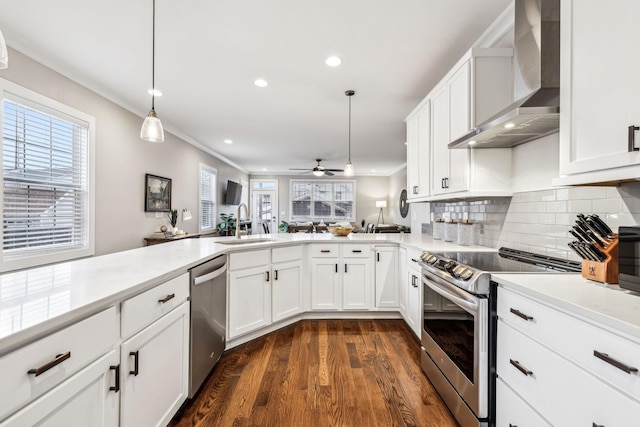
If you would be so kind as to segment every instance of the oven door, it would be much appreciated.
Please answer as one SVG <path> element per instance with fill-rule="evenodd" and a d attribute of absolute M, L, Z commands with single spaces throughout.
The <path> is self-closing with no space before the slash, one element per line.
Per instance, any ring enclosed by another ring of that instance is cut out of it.
<path fill-rule="evenodd" d="M 488 339 L 489 304 L 487 298 L 471 294 L 452 284 L 424 270 L 422 274 L 424 311 L 421 342 L 428 355 L 467 405 L 475 414 L 477 418 L 486 418 L 488 414 L 488 382 L 489 378 Z"/>

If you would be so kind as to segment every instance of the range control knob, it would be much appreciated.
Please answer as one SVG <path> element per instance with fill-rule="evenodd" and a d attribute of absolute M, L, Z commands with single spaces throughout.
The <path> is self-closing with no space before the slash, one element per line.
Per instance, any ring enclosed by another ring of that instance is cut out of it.
<path fill-rule="evenodd" d="M 444 270 L 452 274 L 454 274 L 454 270 L 458 265 L 455 261 L 451 260 L 445 262 L 443 266 Z"/>
<path fill-rule="evenodd" d="M 452 270 L 454 271 L 451 272 L 454 277 L 461 277 L 464 272 L 468 271 L 465 267 L 458 265 Z"/>
<path fill-rule="evenodd" d="M 459 276 L 462 280 L 466 281 L 470 279 L 473 275 L 473 271 L 472 271 L 468 269 L 464 268 L 464 271 L 461 272 Z"/>

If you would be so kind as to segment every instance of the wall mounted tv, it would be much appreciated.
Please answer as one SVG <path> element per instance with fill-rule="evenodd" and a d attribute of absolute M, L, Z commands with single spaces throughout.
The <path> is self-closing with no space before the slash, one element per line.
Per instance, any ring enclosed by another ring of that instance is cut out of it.
<path fill-rule="evenodd" d="M 242 192 L 242 185 L 234 181 L 228 180 L 226 193 L 225 200 L 225 205 L 239 205 L 241 200 Z"/>

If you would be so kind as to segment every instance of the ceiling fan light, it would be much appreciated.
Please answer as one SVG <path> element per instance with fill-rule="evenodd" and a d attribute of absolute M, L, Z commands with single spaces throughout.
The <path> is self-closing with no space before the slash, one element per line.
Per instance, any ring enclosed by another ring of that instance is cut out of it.
<path fill-rule="evenodd" d="M 322 170 L 313 170 L 312 174 L 318 177 L 322 176 L 324 175 L 324 171 Z"/>
<path fill-rule="evenodd" d="M 354 176 L 354 169 L 352 164 L 350 160 L 349 160 L 344 170 L 344 175 L 347 176 Z"/>
<path fill-rule="evenodd" d="M 164 141 L 164 133 L 162 124 L 155 111 L 152 109 L 147 116 L 144 121 L 141 129 L 140 138 L 145 141 L 160 143 Z"/>
<path fill-rule="evenodd" d="M 8 49 L 3 35 L 1 31 L 0 32 L 0 69 L 4 69 L 8 68 Z"/>

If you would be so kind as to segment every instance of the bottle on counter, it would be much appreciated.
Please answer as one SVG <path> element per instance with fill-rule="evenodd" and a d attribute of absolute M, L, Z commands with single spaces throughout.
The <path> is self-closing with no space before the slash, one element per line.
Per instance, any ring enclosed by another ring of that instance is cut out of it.
<path fill-rule="evenodd" d="M 433 226 L 433 239 L 436 240 L 442 240 L 444 237 L 444 230 L 445 224 L 443 218 L 439 218 L 434 221 Z"/>

